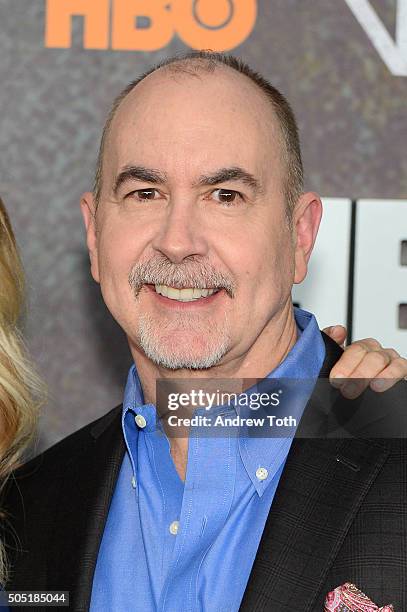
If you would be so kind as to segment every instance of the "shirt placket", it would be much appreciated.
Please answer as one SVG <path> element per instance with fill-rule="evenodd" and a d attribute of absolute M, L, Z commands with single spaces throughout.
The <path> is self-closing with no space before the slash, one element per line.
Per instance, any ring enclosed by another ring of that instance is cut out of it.
<path fill-rule="evenodd" d="M 197 428 L 189 438 L 188 464 L 178 532 L 176 538 L 169 570 L 158 608 L 159 612 L 177 612 L 181 609 L 185 612 L 195 612 L 199 609 L 197 599 L 197 584 L 201 564 L 206 553 L 216 539 L 226 520 L 232 504 L 236 473 L 237 439 L 226 430 L 223 437 L 211 435 Z"/>
<path fill-rule="evenodd" d="M 154 472 L 154 477 L 158 479 L 158 485 L 160 489 L 162 497 L 162 512 L 160 517 L 157 517 L 157 530 L 153 537 L 157 537 L 161 543 L 161 584 L 158 592 L 161 593 L 167 575 L 169 570 L 179 524 L 181 512 L 184 489 L 184 485 L 177 472 L 170 453 L 170 445 L 169 441 L 165 435 L 152 432 L 148 435 L 147 441 L 149 448 L 150 459 Z M 157 602 L 160 596 L 157 595 Z"/>

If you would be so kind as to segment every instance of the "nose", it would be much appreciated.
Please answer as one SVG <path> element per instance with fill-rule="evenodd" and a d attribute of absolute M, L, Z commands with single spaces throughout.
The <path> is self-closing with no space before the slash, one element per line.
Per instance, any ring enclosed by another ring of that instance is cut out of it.
<path fill-rule="evenodd" d="M 188 203 L 180 201 L 176 202 L 172 201 L 167 209 L 167 213 L 163 219 L 160 227 L 152 243 L 153 248 L 163 254 L 170 260 L 175 263 L 180 263 L 186 258 L 192 256 L 205 256 L 208 251 L 208 245 L 204 233 L 203 225 L 199 218 L 198 212 L 194 202 Z"/>

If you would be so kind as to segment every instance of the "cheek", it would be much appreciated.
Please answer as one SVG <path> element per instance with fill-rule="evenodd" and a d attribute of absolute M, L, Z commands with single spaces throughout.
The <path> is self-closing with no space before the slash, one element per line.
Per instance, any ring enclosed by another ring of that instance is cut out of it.
<path fill-rule="evenodd" d="M 127 224 L 119 223 L 106 223 L 100 232 L 98 244 L 98 257 L 101 283 L 109 281 L 123 280 L 123 275 L 127 276 L 134 262 L 138 260 L 143 247 L 137 232 Z"/>
<path fill-rule="evenodd" d="M 98 248 L 98 259 L 101 290 L 105 303 L 115 318 L 120 321 L 124 313 L 130 308 L 134 306 L 134 297 L 128 281 L 129 274 L 132 267 L 139 259 L 144 249 L 134 228 L 115 223 L 107 225 L 100 233 Z"/>
<path fill-rule="evenodd" d="M 243 284 L 250 294 L 255 310 L 257 305 L 261 305 L 266 301 L 283 299 L 291 292 L 294 276 L 294 251 L 291 241 L 291 235 L 288 230 L 278 231 L 271 230 L 268 232 L 258 231 L 251 245 L 247 244 L 246 248 L 241 253 L 241 259 L 242 265 L 240 277 Z"/>
<path fill-rule="evenodd" d="M 130 330 L 135 316 L 135 306 L 134 295 L 128 281 L 129 273 L 133 265 L 140 257 L 140 250 L 135 243 L 134 232 L 113 226 L 107 231 L 101 232 L 98 250 L 98 255 L 100 279 L 100 288 L 105 304 L 113 317 L 126 333 Z"/>

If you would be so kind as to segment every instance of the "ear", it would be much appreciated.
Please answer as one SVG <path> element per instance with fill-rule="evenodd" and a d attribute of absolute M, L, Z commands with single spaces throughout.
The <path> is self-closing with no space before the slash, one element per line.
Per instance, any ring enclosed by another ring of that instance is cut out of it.
<path fill-rule="evenodd" d="M 96 218 L 96 203 L 93 195 L 91 192 L 85 192 L 82 196 L 80 203 L 82 215 L 86 231 L 87 243 L 91 267 L 91 273 L 94 280 L 99 283 L 100 282 L 98 260 L 97 241 Z"/>
<path fill-rule="evenodd" d="M 307 273 L 308 262 L 314 245 L 322 215 L 322 203 L 320 198 L 316 193 L 308 192 L 301 195 L 293 212 L 293 221 L 295 236 L 295 272 L 294 283 L 301 283 L 304 279 Z"/>

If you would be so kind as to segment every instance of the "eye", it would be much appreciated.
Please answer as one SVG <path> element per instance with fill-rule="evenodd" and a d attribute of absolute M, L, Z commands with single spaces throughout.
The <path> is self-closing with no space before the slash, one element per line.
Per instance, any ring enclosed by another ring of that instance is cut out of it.
<path fill-rule="evenodd" d="M 237 201 L 242 199 L 242 195 L 240 192 L 233 190 L 223 188 L 219 188 L 212 192 L 213 197 L 219 202 L 227 206 L 234 205 Z"/>
<path fill-rule="evenodd" d="M 158 189 L 148 188 L 146 189 L 141 189 L 130 192 L 126 197 L 133 197 L 138 200 L 140 201 L 155 200 L 159 194 Z"/>

